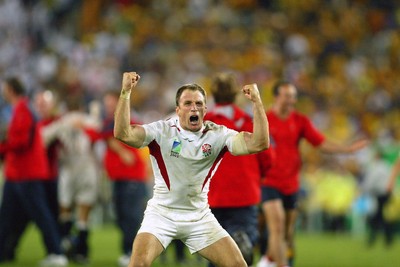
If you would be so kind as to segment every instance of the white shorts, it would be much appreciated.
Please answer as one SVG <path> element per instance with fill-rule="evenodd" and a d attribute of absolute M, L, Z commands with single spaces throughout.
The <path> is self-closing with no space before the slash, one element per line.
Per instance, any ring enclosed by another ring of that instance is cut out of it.
<path fill-rule="evenodd" d="M 98 189 L 98 174 L 95 165 L 87 162 L 83 168 L 82 165 L 78 168 L 78 166 L 64 166 L 60 169 L 60 173 L 58 187 L 58 196 L 60 205 L 66 207 L 70 207 L 74 204 L 80 204 L 93 205 L 97 201 Z"/>
<path fill-rule="evenodd" d="M 212 213 L 210 209 L 206 210 L 199 220 L 181 221 L 172 220 L 171 218 L 175 217 L 170 210 L 168 216 L 169 217 L 164 216 L 155 208 L 151 205 L 148 205 L 146 209 L 143 221 L 138 233 L 149 233 L 154 235 L 161 243 L 165 250 L 173 239 L 179 239 L 188 247 L 191 254 L 195 253 L 213 244 L 222 238 L 229 236 L 226 230 L 222 228 L 222 227 Z M 183 213 L 176 212 L 177 217 L 181 217 Z"/>

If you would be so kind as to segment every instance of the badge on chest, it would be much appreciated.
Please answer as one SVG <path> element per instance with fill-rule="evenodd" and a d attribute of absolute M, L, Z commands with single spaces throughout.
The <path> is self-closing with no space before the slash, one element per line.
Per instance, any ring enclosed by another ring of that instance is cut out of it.
<path fill-rule="evenodd" d="M 170 157 L 171 156 L 178 158 L 179 158 L 180 153 L 182 148 L 182 145 L 180 141 L 178 140 L 174 140 L 172 145 Z"/>

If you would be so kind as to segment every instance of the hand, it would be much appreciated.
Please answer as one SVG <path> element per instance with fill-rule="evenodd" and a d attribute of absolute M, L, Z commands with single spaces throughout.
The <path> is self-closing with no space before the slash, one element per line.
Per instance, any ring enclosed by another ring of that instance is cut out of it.
<path fill-rule="evenodd" d="M 123 74 L 122 89 L 123 91 L 130 92 L 137 84 L 140 78 L 140 76 L 135 72 L 124 72 Z"/>
<path fill-rule="evenodd" d="M 256 83 L 252 83 L 254 84 L 251 84 L 243 86 L 242 90 L 246 98 L 247 98 L 253 102 L 261 102 L 260 94 Z"/>

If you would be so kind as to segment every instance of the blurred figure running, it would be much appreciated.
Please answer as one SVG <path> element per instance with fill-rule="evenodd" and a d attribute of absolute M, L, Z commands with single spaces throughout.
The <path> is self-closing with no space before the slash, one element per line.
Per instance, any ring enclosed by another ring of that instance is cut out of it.
<path fill-rule="evenodd" d="M 265 178 L 262 182 L 262 208 L 266 219 L 268 231 L 268 250 L 256 266 L 261 267 L 270 267 L 274 266 L 281 267 L 292 265 L 294 254 L 294 235 L 297 212 L 296 208 L 297 202 L 297 196 L 299 189 L 299 174 L 301 167 L 301 160 L 299 146 L 301 140 L 305 139 L 312 145 L 319 148 L 322 152 L 331 153 L 352 153 L 366 146 L 368 142 L 365 140 L 360 140 L 347 145 L 339 144 L 329 141 L 314 127 L 309 119 L 304 115 L 295 110 L 295 105 L 297 101 L 297 90 L 295 86 L 288 82 L 278 82 L 273 88 L 273 93 L 275 100 L 273 106 L 267 113 L 268 120 L 270 124 L 270 129 L 271 147 L 274 157 L 271 167 L 267 170 Z"/>

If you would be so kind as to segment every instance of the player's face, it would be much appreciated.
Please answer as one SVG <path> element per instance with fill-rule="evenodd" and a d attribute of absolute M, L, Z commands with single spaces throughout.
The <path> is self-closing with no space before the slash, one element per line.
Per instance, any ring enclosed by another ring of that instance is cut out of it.
<path fill-rule="evenodd" d="M 176 108 L 176 112 L 179 118 L 180 124 L 183 129 L 190 131 L 195 132 L 200 130 L 203 124 L 203 119 L 206 113 L 207 108 L 205 104 L 205 100 L 203 95 L 198 91 L 188 90 L 184 90 L 179 100 L 179 104 Z"/>
<path fill-rule="evenodd" d="M 105 95 L 103 99 L 103 101 L 105 112 L 108 117 L 112 117 L 114 113 L 118 102 L 118 98 L 113 95 Z"/>
<path fill-rule="evenodd" d="M 54 108 L 54 102 L 53 95 L 49 92 L 48 91 L 39 93 L 35 96 L 35 100 L 34 102 L 36 111 L 37 111 L 42 118 L 46 118 L 50 116 L 51 116 L 52 113 Z"/>
<path fill-rule="evenodd" d="M 297 92 L 296 88 L 292 85 L 284 85 L 279 88 L 279 93 L 276 97 L 276 103 L 284 110 L 289 110 L 293 109 L 297 101 Z"/>

